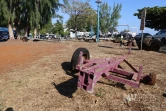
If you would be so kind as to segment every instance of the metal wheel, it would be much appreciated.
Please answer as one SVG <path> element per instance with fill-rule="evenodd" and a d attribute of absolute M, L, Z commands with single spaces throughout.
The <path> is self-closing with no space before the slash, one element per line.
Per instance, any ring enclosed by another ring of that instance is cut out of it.
<path fill-rule="evenodd" d="M 156 81 L 156 74 L 152 73 L 148 76 L 150 77 L 149 85 L 155 85 Z"/>
<path fill-rule="evenodd" d="M 147 75 L 143 78 L 142 82 L 146 84 L 153 85 L 155 85 L 156 81 L 156 74 L 152 73 L 149 74 L 151 75 Z"/>
<path fill-rule="evenodd" d="M 73 54 L 71 61 L 71 66 L 72 70 L 76 70 L 76 65 L 77 67 L 79 55 L 82 50 L 83 53 L 83 57 L 82 55 L 84 61 L 85 60 L 89 60 L 90 59 L 90 55 L 89 51 L 85 48 L 78 48 Z"/>
<path fill-rule="evenodd" d="M 28 40 L 28 38 L 27 37 L 23 37 L 22 40 L 23 42 L 27 42 Z"/>

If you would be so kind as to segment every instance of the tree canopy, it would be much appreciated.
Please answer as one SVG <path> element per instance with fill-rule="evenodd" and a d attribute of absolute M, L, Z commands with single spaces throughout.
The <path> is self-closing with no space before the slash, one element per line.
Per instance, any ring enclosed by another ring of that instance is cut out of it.
<path fill-rule="evenodd" d="M 6 27 L 8 23 L 7 23 L 9 12 L 7 5 L 7 4 L 6 0 L 1 0 L 0 3 L 0 24 L 1 26 L 5 26 L 6 24 Z"/>
<path fill-rule="evenodd" d="M 69 15 L 70 17 L 70 18 L 67 23 L 67 26 L 71 29 L 73 29 L 81 31 L 90 31 L 90 30 L 93 25 L 93 29 L 97 30 L 97 14 L 96 10 L 93 9 L 89 3 L 89 2 L 90 1 L 86 0 L 83 2 L 80 0 L 64 0 L 65 7 L 64 5 L 63 11 Z M 113 7 L 109 6 L 109 4 L 107 3 L 102 3 L 100 7 L 101 7 L 100 14 L 100 30 L 105 33 L 105 32 L 109 31 L 110 27 L 111 29 L 115 29 L 118 24 L 118 21 L 120 17 L 121 17 L 120 12 L 122 8 L 122 5 L 120 4 L 116 4 L 114 3 Z"/>
<path fill-rule="evenodd" d="M 80 27 L 83 27 L 87 24 L 83 24 L 86 22 L 83 22 L 85 18 L 86 20 L 89 16 L 90 14 L 91 16 L 91 10 L 92 12 L 91 7 L 88 1 L 89 0 L 84 1 L 84 2 L 80 0 L 64 0 L 64 5 L 63 9 L 62 9 L 64 13 L 68 14 L 70 17 L 68 24 L 69 25 L 70 24 L 70 27 L 71 28 L 75 29 L 73 30 L 78 30 L 78 27 L 80 30 Z M 71 25 L 70 22 L 71 23 L 72 23 Z"/>
<path fill-rule="evenodd" d="M 60 35 L 64 36 L 62 35 L 64 35 L 63 24 L 64 23 L 60 22 L 60 20 L 56 20 L 58 21 L 54 24 L 52 32 L 55 34 Z"/>
<path fill-rule="evenodd" d="M 90 31 L 92 28 L 96 30 L 97 24 L 97 14 L 96 10 L 92 8 L 93 7 L 89 4 L 89 0 L 63 0 L 64 4 L 60 4 L 58 0 L 0 0 L 0 26 L 8 26 L 10 35 L 11 37 L 11 33 L 13 27 L 14 28 L 19 32 L 25 32 L 25 36 L 27 36 L 30 31 L 34 30 L 34 34 L 37 31 L 41 30 L 41 33 L 50 32 L 58 33 L 62 35 L 63 33 L 63 21 L 59 20 L 58 20 L 56 24 L 52 25 L 51 20 L 53 17 L 57 17 L 61 18 L 63 16 L 61 16 L 56 13 L 59 8 L 62 8 L 62 11 L 70 16 L 69 20 L 67 22 L 66 26 L 71 29 L 73 29 L 76 31 Z M 120 17 L 120 13 L 122 6 L 121 4 L 114 4 L 112 8 L 107 4 L 109 3 L 103 3 L 102 5 L 101 3 L 100 19 L 101 31 L 104 32 L 108 31 L 109 28 L 116 28 L 117 24 L 118 24 L 118 20 L 121 16 Z M 57 27 L 57 29 L 54 28 Z"/>
<path fill-rule="evenodd" d="M 51 20 L 52 17 L 56 17 L 57 16 L 56 12 L 61 5 L 60 6 L 59 0 L 1 0 L 0 3 L 0 20 L 1 18 L 0 24 L 1 26 L 5 26 L 10 25 L 10 27 L 14 26 L 17 29 L 25 29 L 26 34 L 29 29 L 40 29 Z"/>
<path fill-rule="evenodd" d="M 115 29 L 117 27 L 119 18 L 121 17 L 120 12 L 122 8 L 122 5 L 120 4 L 115 4 L 115 2 L 112 8 L 110 7 L 108 3 L 103 3 L 101 4 L 100 17 L 100 27 L 102 28 L 100 28 L 103 33 L 104 31 L 104 33 L 109 31 L 109 29 Z"/>
<path fill-rule="evenodd" d="M 137 16 L 139 20 L 140 18 L 141 20 L 141 12 L 145 9 L 147 10 L 145 23 L 145 27 L 146 27 L 157 30 L 164 29 L 166 29 L 166 24 L 165 20 L 166 16 L 166 7 L 160 7 L 157 6 L 153 7 L 145 7 L 141 9 L 138 9 L 138 12 L 133 14 L 135 15 L 133 16 Z"/>
<path fill-rule="evenodd" d="M 91 8 L 89 8 L 88 11 L 89 15 L 87 16 L 83 14 L 82 14 L 77 17 L 77 22 L 75 23 L 79 24 L 77 26 L 77 30 L 82 31 L 89 31 L 91 26 L 95 26 L 94 27 L 96 26 L 97 16 L 95 10 L 94 10 Z M 75 29 L 75 24 L 73 24 L 73 22 L 75 18 L 74 14 L 73 16 L 70 16 L 70 17 L 66 24 L 68 25 L 66 26 L 70 29 Z"/>

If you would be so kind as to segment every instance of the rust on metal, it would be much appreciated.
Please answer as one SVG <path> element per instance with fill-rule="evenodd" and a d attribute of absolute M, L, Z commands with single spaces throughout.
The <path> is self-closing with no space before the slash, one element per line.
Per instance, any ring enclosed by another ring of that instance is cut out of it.
<path fill-rule="evenodd" d="M 143 71 L 143 67 L 141 66 L 138 68 L 136 68 L 130 63 L 126 60 L 131 52 L 131 43 L 129 46 L 129 52 L 126 54 L 122 56 L 115 58 L 96 59 L 90 60 L 85 60 L 83 57 L 83 52 L 80 52 L 78 60 L 78 64 L 76 67 L 77 70 L 79 70 L 78 87 L 92 93 L 96 83 L 101 77 L 103 77 L 109 80 L 111 80 L 124 84 L 134 87 L 139 87 L 141 82 L 143 82 L 147 84 L 154 85 L 156 82 L 156 75 L 153 73 L 149 75 L 147 75 L 143 74 L 142 69 Z M 134 71 L 129 71 L 119 68 L 119 64 L 123 62 L 124 62 Z"/>

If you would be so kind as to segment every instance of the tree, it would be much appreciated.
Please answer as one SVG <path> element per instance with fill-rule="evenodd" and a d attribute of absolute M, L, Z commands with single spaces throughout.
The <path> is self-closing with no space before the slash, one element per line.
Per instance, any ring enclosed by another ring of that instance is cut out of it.
<path fill-rule="evenodd" d="M 115 29 L 118 24 L 118 21 L 120 17 L 121 17 L 120 12 L 122 8 L 122 5 L 120 4 L 116 4 L 114 3 L 112 11 L 111 10 L 111 5 L 110 7 L 108 3 L 103 3 L 101 4 L 100 17 L 100 28 L 103 33 L 104 31 L 104 33 L 109 31 L 109 29 Z"/>
<path fill-rule="evenodd" d="M 18 5 L 15 5 L 19 2 L 16 0 L 1 0 L 0 3 L 0 10 L 1 8 L 0 15 L 1 17 L 0 18 L 2 22 L 0 22 L 3 26 L 7 26 L 8 24 L 8 28 L 10 39 L 14 39 L 13 30 L 12 29 L 13 23 L 15 16 L 15 7 Z"/>
<path fill-rule="evenodd" d="M 54 24 L 52 32 L 55 34 L 57 34 L 63 36 L 64 36 L 63 23 L 58 20 L 56 20 L 58 21 Z"/>
<path fill-rule="evenodd" d="M 97 17 L 96 10 L 95 10 L 91 8 L 90 8 L 86 11 L 89 13 L 85 15 L 84 14 L 82 18 L 85 18 L 81 20 L 84 20 L 80 23 L 84 23 L 84 28 L 86 31 L 90 31 L 92 27 L 94 31 L 95 28 L 96 30 L 97 24 L 96 25 L 97 21 Z"/>
<path fill-rule="evenodd" d="M 89 31 L 91 27 L 91 26 L 96 27 L 96 23 L 97 19 L 96 11 L 91 8 L 89 8 L 88 11 L 89 15 L 87 17 L 87 13 L 86 15 L 82 14 L 77 17 L 77 24 L 80 24 L 78 25 L 77 26 L 77 30 L 82 31 Z M 76 16 L 71 16 L 67 22 L 68 23 L 66 23 L 68 28 L 70 29 L 74 29 L 75 28 L 75 24 L 72 23 L 75 17 Z"/>
<path fill-rule="evenodd" d="M 54 26 L 52 23 L 52 22 L 51 18 L 47 23 L 43 25 L 40 31 L 41 34 L 52 33 L 54 33 L 54 31 L 53 31 L 55 27 Z M 57 14 L 56 17 L 57 20 L 61 23 L 62 23 L 63 26 L 63 17 L 62 16 Z"/>
<path fill-rule="evenodd" d="M 89 14 L 89 9 L 91 8 L 88 0 L 87 0 L 84 2 L 80 0 L 62 0 L 64 1 L 64 5 L 62 9 L 64 13 L 67 13 L 71 18 L 71 23 L 72 23 L 74 27 L 73 27 L 76 32 L 77 32 L 78 28 L 78 26 L 81 24 L 78 24 L 78 20 L 82 19 L 86 19 L 84 18 L 85 17 L 87 17 L 90 13 Z M 79 16 L 81 16 L 84 15 L 84 17 L 82 18 Z M 77 34 L 75 33 L 76 34 L 76 38 L 77 38 Z"/>
<path fill-rule="evenodd" d="M 6 0 L 1 0 L 0 3 L 0 25 L 3 26 L 7 26 L 5 25 L 9 23 L 7 22 L 9 13 Z"/>
<path fill-rule="evenodd" d="M 153 7 L 145 7 L 141 9 L 138 9 L 138 12 L 133 14 L 135 15 L 133 16 L 137 16 L 139 20 L 140 18 L 141 20 L 141 12 L 145 9 L 147 10 L 145 23 L 145 27 L 146 27 L 157 30 L 164 29 L 166 29 L 166 24 L 165 20 L 166 16 L 166 7 L 160 7 L 157 6 Z"/>
<path fill-rule="evenodd" d="M 124 32 L 130 32 L 130 30 L 124 29 L 123 33 Z"/>
<path fill-rule="evenodd" d="M 41 34 L 52 33 L 53 26 L 51 20 L 46 24 L 44 25 L 40 31 Z"/>
<path fill-rule="evenodd" d="M 25 20 L 27 23 L 27 28 L 29 24 L 31 28 L 34 29 L 34 34 L 36 38 L 37 29 L 38 30 L 39 30 L 43 28 L 45 24 L 46 24 L 50 21 L 52 17 L 56 17 L 56 12 L 58 9 L 60 5 L 59 6 L 59 1 L 57 0 L 31 0 L 29 1 L 26 2 L 27 9 L 25 10 L 28 10 L 26 14 L 25 15 L 27 14 L 28 15 L 27 17 L 29 18 L 24 17 L 26 18 Z M 30 2 L 32 3 L 29 3 Z"/>
<path fill-rule="evenodd" d="M 35 30 L 43 28 L 45 24 L 46 24 L 50 21 L 52 17 L 56 17 L 56 12 L 61 5 L 59 4 L 59 0 L 1 0 L 0 3 L 0 16 L 1 14 L 0 19 L 4 22 L 0 22 L 0 24 L 4 24 L 2 25 L 8 24 L 9 34 L 10 34 L 10 38 L 13 38 L 13 32 L 12 27 L 15 26 L 17 30 L 18 29 L 25 29 L 25 35 L 26 37 L 31 28 Z"/>

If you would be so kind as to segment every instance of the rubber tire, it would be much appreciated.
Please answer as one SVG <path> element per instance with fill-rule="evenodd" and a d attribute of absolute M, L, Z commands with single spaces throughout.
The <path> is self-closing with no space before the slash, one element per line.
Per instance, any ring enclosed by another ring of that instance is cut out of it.
<path fill-rule="evenodd" d="M 156 74 L 152 73 L 149 75 L 150 77 L 149 85 L 155 85 L 156 81 Z"/>
<path fill-rule="evenodd" d="M 23 37 L 22 40 L 23 42 L 27 42 L 28 40 L 28 38 L 27 37 Z"/>
<path fill-rule="evenodd" d="M 141 82 L 143 82 L 145 84 L 151 85 L 155 85 L 156 81 L 156 74 L 154 73 L 150 73 L 150 75 L 145 76 Z"/>
<path fill-rule="evenodd" d="M 85 48 L 78 48 L 73 54 L 71 60 L 71 67 L 73 71 L 76 71 L 76 65 L 78 64 L 78 60 L 80 52 L 82 51 L 83 52 L 83 56 L 87 57 L 84 59 L 89 60 L 90 59 L 90 55 L 89 51 Z"/>

